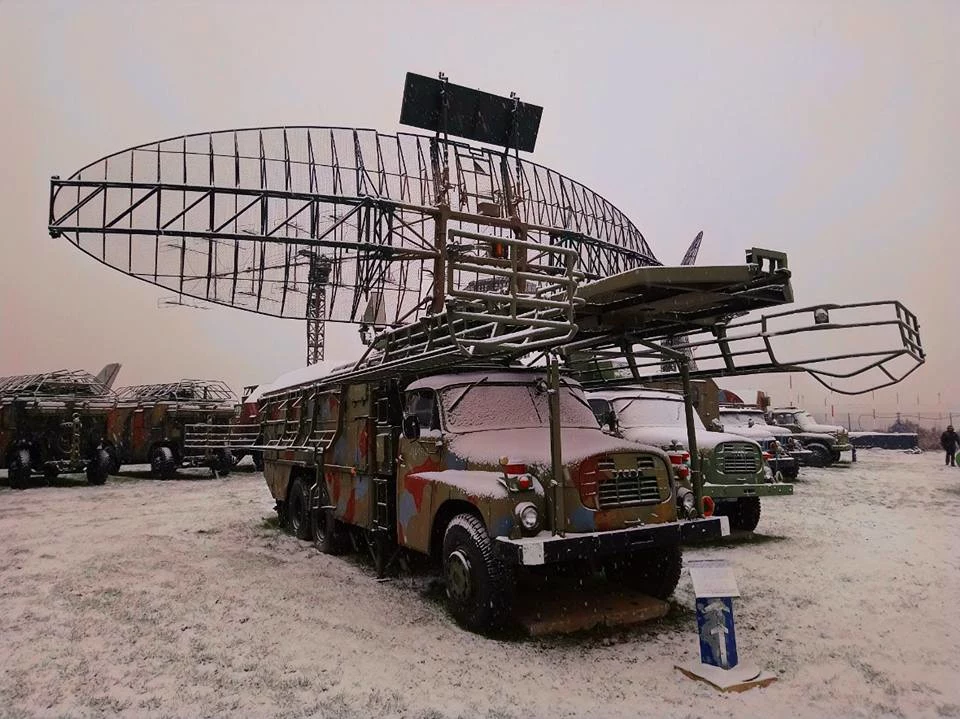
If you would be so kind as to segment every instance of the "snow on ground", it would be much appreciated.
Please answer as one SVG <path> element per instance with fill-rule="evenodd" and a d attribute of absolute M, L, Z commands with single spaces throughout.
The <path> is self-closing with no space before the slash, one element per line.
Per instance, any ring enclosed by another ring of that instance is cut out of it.
<path fill-rule="evenodd" d="M 726 696 L 684 677 L 672 667 L 696 656 L 691 580 L 684 574 L 670 618 L 640 628 L 536 640 L 490 639 L 466 633 L 452 623 L 422 576 L 377 583 L 368 565 L 349 557 L 327 557 L 272 527 L 272 503 L 260 474 L 236 475 L 220 481 L 190 477 L 173 482 L 112 478 L 105 487 L 67 486 L 0 493 L 0 716 L 144 716 L 497 717 L 801 717 L 960 716 L 960 632 L 957 628 L 960 470 L 943 468 L 940 453 L 910 455 L 877 450 L 859 452 L 860 462 L 850 468 L 804 470 L 794 497 L 765 500 L 758 535 L 687 553 L 689 557 L 727 557 L 735 565 L 743 597 L 736 606 L 740 655 L 780 675 L 770 688 Z"/>

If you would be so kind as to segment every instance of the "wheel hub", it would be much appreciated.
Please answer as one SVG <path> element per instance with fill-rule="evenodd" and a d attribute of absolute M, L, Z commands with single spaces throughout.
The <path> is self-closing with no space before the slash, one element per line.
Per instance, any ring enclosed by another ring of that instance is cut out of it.
<path fill-rule="evenodd" d="M 472 593 L 471 570 L 470 560 L 462 550 L 456 550 L 447 557 L 446 586 L 448 596 L 455 601 L 462 602 L 470 598 Z"/>

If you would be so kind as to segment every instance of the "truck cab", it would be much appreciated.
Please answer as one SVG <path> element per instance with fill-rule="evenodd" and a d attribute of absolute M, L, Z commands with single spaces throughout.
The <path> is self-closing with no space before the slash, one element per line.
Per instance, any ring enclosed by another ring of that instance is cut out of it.
<path fill-rule="evenodd" d="M 786 479 L 797 479 L 800 462 L 808 458 L 813 452 L 804 449 L 787 429 L 767 424 L 764 413 L 761 409 L 747 406 L 728 405 L 719 407 L 718 416 L 721 431 L 745 437 L 754 440 L 760 445 L 768 464 L 774 472 L 780 471 Z"/>
<path fill-rule="evenodd" d="M 788 430 L 809 449 L 815 454 L 811 462 L 814 466 L 828 466 L 841 460 L 843 453 L 852 452 L 853 448 L 846 429 L 838 425 L 828 425 L 819 423 L 805 410 L 792 407 L 776 408 L 769 411 L 769 423 Z"/>
<path fill-rule="evenodd" d="M 732 528 L 751 531 L 757 526 L 760 516 L 760 497 L 791 495 L 794 486 L 779 481 L 766 470 L 763 451 L 757 442 L 737 435 L 707 431 L 698 416 L 693 414 L 704 495 L 709 496 L 718 515 L 728 516 Z M 640 388 L 625 388 L 588 393 L 589 403 L 599 421 L 614 435 L 630 440 L 656 446 L 671 454 L 674 464 L 689 465 L 684 398 L 680 393 Z M 690 505 L 685 496 L 681 496 L 680 501 Z"/>
<path fill-rule="evenodd" d="M 498 623 L 508 610 L 516 573 L 565 564 L 587 562 L 604 571 L 609 578 L 663 599 L 671 594 L 679 578 L 681 540 L 723 536 L 726 524 L 717 518 L 678 523 L 676 493 L 669 457 L 661 450 L 602 433 L 579 384 L 561 377 L 558 393 L 561 472 L 555 473 L 552 464 L 550 390 L 544 371 L 495 368 L 429 375 L 408 381 L 339 382 L 334 378 L 287 389 L 275 387 L 264 395 L 264 475 L 281 514 L 298 537 L 314 539 L 321 551 L 340 552 L 348 536 L 356 547 L 365 542 L 376 555 L 399 548 L 432 557 L 442 566 L 450 612 L 465 627 L 479 631 Z"/>

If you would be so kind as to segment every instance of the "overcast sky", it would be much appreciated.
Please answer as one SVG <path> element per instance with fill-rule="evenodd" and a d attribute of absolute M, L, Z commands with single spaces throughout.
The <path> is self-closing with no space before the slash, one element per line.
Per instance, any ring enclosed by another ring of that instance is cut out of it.
<path fill-rule="evenodd" d="M 69 367 L 96 371 L 111 360 L 124 363 L 118 384 L 166 381 L 185 376 L 224 379 L 234 387 L 268 380 L 304 363 L 304 324 L 220 308 L 197 310 L 157 306 L 169 293 L 106 268 L 46 231 L 49 180 L 122 148 L 188 132 L 279 124 L 353 125 L 397 131 L 404 73 L 445 74 L 454 82 L 504 94 L 514 91 L 544 109 L 535 159 L 586 183 L 629 214 L 664 263 L 677 263 L 698 229 L 706 233 L 698 264 L 741 263 L 745 247 L 767 247 L 788 252 L 798 303 L 899 298 L 919 316 L 929 362 L 902 385 L 854 402 L 915 410 L 960 409 L 957 273 L 960 255 L 952 236 L 960 170 L 960 89 L 960 2 L 502 2 L 442 3 L 202 2 L 6 2 L 0 1 L 0 144 L 0 218 L 0 376 Z M 835 400 L 798 376 L 789 391 L 784 381 L 750 381 L 820 408 Z M 327 358 L 349 360 L 357 348 L 353 330 L 333 332 Z"/>

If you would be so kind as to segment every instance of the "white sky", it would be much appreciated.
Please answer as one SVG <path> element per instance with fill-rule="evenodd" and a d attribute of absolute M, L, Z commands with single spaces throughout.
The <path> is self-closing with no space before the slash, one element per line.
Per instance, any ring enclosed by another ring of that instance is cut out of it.
<path fill-rule="evenodd" d="M 157 307 L 166 292 L 103 267 L 46 231 L 49 180 L 121 148 L 187 132 L 276 124 L 354 125 L 396 131 L 405 72 L 446 73 L 452 81 L 506 95 L 512 90 L 545 108 L 535 159 L 587 184 L 625 211 L 643 232 L 660 260 L 676 264 L 698 229 L 706 233 L 698 264 L 738 264 L 749 246 L 788 251 L 798 303 L 899 298 L 919 316 L 929 362 L 902 385 L 853 402 L 910 409 L 960 409 L 956 242 L 947 240 L 960 177 L 959 2 L 728 2 L 516 3 L 0 2 L 0 144 L 0 218 L 0 375 L 69 367 L 97 370 L 111 360 L 124 363 L 118 384 L 172 380 L 184 376 L 224 379 L 234 387 L 267 380 L 304 363 L 304 325 L 217 307 L 206 311 Z M 789 394 L 784 381 L 750 379 L 748 386 L 767 386 L 780 401 L 800 395 L 815 410 L 834 400 L 799 376 Z M 328 326 L 328 360 L 350 360 L 358 345 L 352 331 Z"/>

